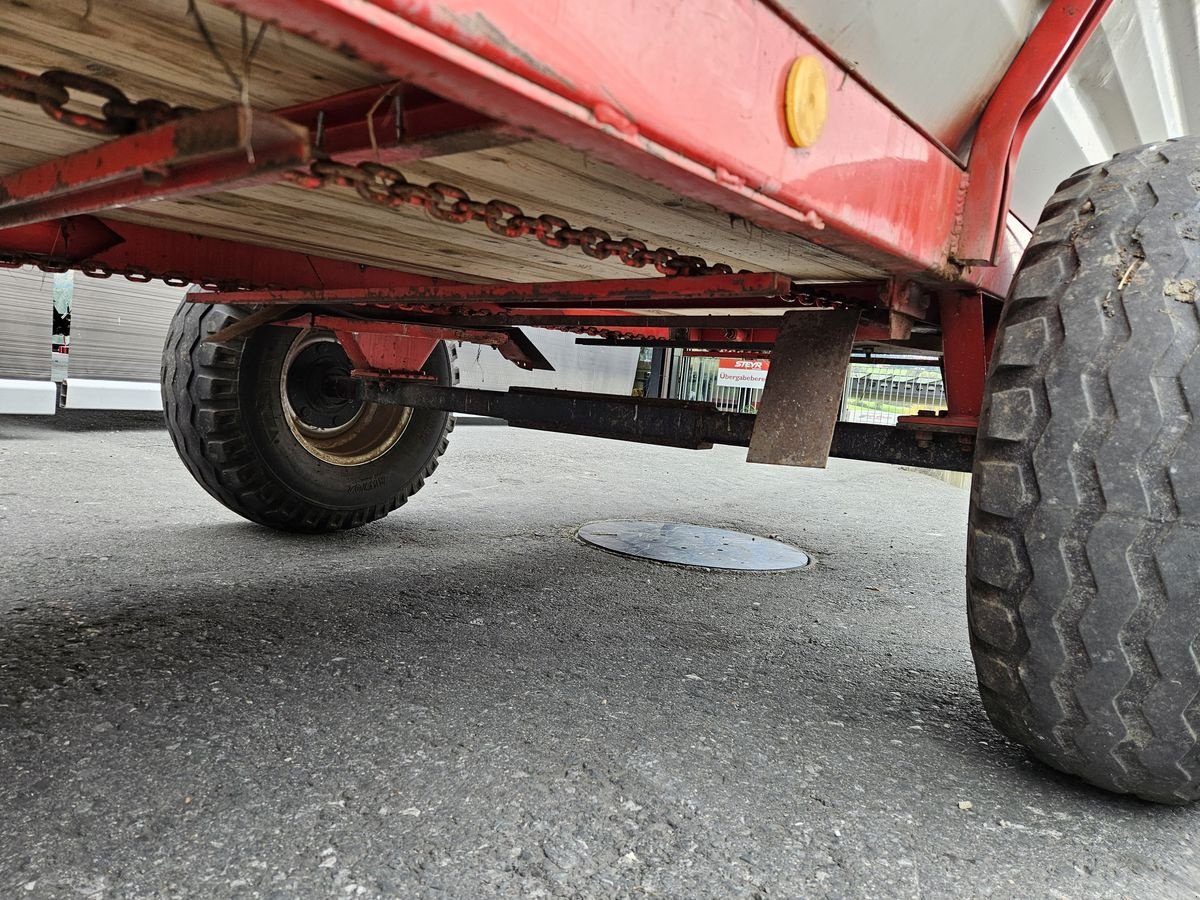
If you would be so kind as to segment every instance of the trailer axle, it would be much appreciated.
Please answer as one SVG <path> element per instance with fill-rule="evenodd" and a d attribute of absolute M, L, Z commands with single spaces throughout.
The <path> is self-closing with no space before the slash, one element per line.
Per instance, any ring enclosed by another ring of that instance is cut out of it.
<path fill-rule="evenodd" d="M 716 444 L 749 447 L 757 416 L 723 412 L 712 403 L 654 399 L 516 387 L 505 392 L 446 387 L 415 381 L 369 381 L 357 378 L 331 377 L 327 389 L 340 395 L 368 400 L 380 404 L 445 410 L 502 419 L 515 427 L 599 437 L 688 449 L 709 449 Z M 840 458 L 964 472 L 972 470 L 972 446 L 957 435 L 936 433 L 920 441 L 910 432 L 886 426 L 837 422 L 829 455 Z"/>

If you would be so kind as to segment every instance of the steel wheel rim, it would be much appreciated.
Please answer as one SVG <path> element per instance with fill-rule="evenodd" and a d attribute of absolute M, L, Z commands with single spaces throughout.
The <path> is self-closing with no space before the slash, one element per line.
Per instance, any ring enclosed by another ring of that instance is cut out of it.
<path fill-rule="evenodd" d="M 310 455 L 324 462 L 345 467 L 365 465 L 382 457 L 399 442 L 412 417 L 412 409 L 341 397 L 329 389 L 328 380 L 335 376 L 349 376 L 352 366 L 336 338 L 328 332 L 309 330 L 298 335 L 285 356 L 280 379 L 280 397 L 285 421 L 291 434 Z"/>

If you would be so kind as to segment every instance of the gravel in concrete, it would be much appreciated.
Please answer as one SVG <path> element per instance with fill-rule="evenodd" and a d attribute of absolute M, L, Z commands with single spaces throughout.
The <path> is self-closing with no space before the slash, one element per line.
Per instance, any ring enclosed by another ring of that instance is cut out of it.
<path fill-rule="evenodd" d="M 962 608 L 966 492 L 915 472 L 836 461 L 824 472 L 746 466 L 736 449 L 692 453 L 490 427 L 459 427 L 441 470 L 405 510 L 362 530 L 317 539 L 278 535 L 238 520 L 191 482 L 162 429 L 143 416 L 75 416 L 0 421 L 0 896 L 29 897 L 1187 897 L 1198 895 L 1197 812 L 1107 795 L 1046 769 L 990 729 L 976 695 Z M 573 539 L 580 524 L 602 518 L 671 519 L 777 536 L 814 554 L 809 570 L 763 575 L 683 570 L 605 554 Z"/>

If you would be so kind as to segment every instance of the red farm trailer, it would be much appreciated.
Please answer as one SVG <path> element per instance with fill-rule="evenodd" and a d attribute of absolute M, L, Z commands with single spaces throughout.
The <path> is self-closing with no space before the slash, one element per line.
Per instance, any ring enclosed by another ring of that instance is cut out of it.
<path fill-rule="evenodd" d="M 260 525 L 306 533 L 352 528 L 389 514 L 424 484 L 446 447 L 454 412 L 486 413 L 522 426 L 694 448 L 742 444 L 751 462 L 821 467 L 832 456 L 973 472 L 966 575 L 970 634 L 983 702 L 995 726 L 1049 764 L 1111 790 L 1176 804 L 1200 798 L 1200 457 L 1197 282 L 1200 278 L 1200 144 L 1188 137 L 1130 149 L 1065 179 L 1031 232 L 1009 213 L 1015 167 L 1029 129 L 1105 15 L 1111 0 L 1054 0 L 1041 6 L 981 94 L 958 110 L 948 133 L 919 122 L 865 74 L 871 66 L 838 56 L 792 0 L 132 0 L 33 0 L 0 4 L 0 265 L 196 286 L 177 311 L 162 359 L 167 425 L 186 467 L 215 499 Z M 535 391 L 488 392 L 457 388 L 453 341 L 492 345 L 519 367 L 548 365 L 520 326 L 559 328 L 600 344 L 771 350 L 770 370 L 756 417 L 694 402 Z M 940 354 L 949 410 L 901 418 L 895 428 L 836 421 L 848 361 L 858 346 Z"/>

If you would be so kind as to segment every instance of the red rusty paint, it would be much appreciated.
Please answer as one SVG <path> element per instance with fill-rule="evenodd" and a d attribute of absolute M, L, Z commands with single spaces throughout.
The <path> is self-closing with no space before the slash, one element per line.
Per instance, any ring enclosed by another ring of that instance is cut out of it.
<path fill-rule="evenodd" d="M 389 164 L 409 162 L 447 153 L 481 149 L 525 139 L 510 127 L 472 109 L 436 96 L 416 87 L 394 83 L 370 86 L 276 110 L 273 114 L 306 128 L 315 141 L 319 130 L 321 139 L 320 151 L 346 163 L 368 160 Z"/>
<path fill-rule="evenodd" d="M 160 277 L 167 274 L 199 284 L 244 283 L 254 285 L 277 285 L 282 288 L 313 289 L 328 285 L 373 289 L 396 289 L 439 284 L 438 279 L 313 255 L 88 216 L 82 216 L 0 230 L 0 255 L 33 256 L 65 264 L 87 263 L 89 268 L 120 272 L 134 270 Z"/>
<path fill-rule="evenodd" d="M 241 107 L 226 107 L 186 117 L 0 177 L 0 227 L 18 226 L 74 214 L 87 213 L 141 201 L 182 196 L 277 179 L 284 170 L 303 164 L 309 157 L 308 134 L 302 127 L 262 112 L 247 119 Z"/>
<path fill-rule="evenodd" d="M 404 289 L 389 287 L 377 289 L 344 288 L 255 291 L 228 296 L 196 295 L 192 299 L 197 302 L 229 302 L 245 304 L 278 304 L 317 303 L 327 305 L 399 305 L 416 303 L 425 306 L 477 304 L 517 304 L 523 307 L 609 305 L 642 307 L 689 303 L 698 300 L 730 301 L 733 306 L 746 307 L 748 300 L 785 297 L 792 292 L 791 279 L 776 273 L 745 273 L 726 275 L 685 276 L 656 279 L 617 279 L 569 282 L 474 284 L 443 283 L 433 287 L 422 285 Z M 806 291 L 831 290 L 854 296 L 864 293 L 860 285 L 804 285 Z M 865 289 L 868 294 L 878 294 L 878 286 L 872 285 Z"/>

